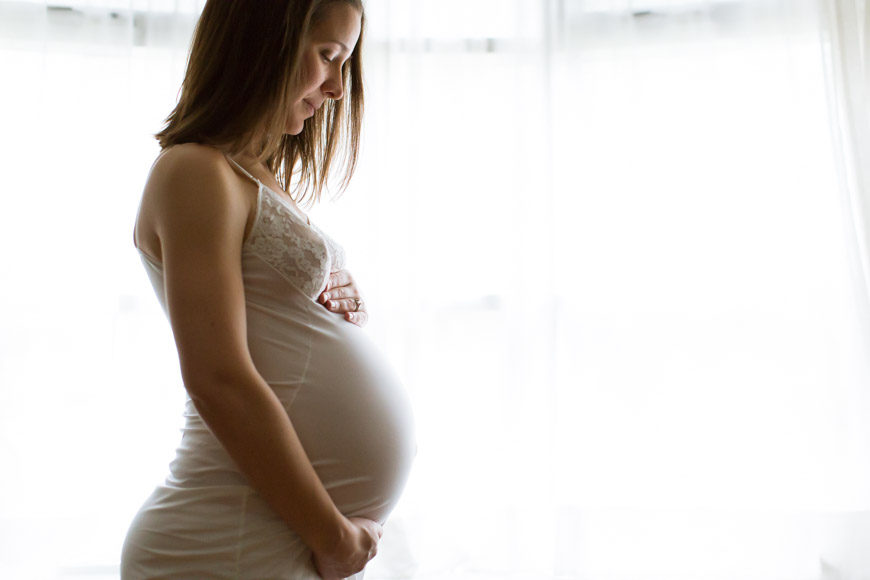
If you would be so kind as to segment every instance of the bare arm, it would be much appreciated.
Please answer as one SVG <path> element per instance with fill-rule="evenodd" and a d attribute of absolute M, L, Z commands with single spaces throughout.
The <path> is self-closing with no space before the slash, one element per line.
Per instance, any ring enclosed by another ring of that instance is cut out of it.
<path fill-rule="evenodd" d="M 151 195 L 161 247 L 168 312 L 177 348 L 184 384 L 202 418 L 253 487 L 314 552 L 328 553 L 353 534 L 347 519 L 338 511 L 312 466 L 279 399 L 257 371 L 248 352 L 244 292 L 241 268 L 241 251 L 249 204 L 229 186 L 228 168 L 220 152 L 197 144 L 178 145 L 157 162 L 166 164 L 153 174 L 145 195 Z"/>

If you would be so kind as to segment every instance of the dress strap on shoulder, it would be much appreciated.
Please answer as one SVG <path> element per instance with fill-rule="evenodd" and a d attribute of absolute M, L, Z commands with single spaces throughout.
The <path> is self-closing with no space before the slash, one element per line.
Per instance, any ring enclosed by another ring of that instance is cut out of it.
<path fill-rule="evenodd" d="M 226 159 L 236 166 L 240 170 L 251 179 L 255 181 L 256 183 L 260 184 L 260 181 L 246 170 L 239 164 L 229 156 L 225 155 Z"/>

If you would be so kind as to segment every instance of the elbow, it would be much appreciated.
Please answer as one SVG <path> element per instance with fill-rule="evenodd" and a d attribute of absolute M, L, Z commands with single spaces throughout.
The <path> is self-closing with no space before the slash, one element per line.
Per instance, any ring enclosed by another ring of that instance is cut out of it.
<path fill-rule="evenodd" d="M 235 394 L 243 392 L 255 382 L 255 377 L 249 372 L 232 368 L 231 370 L 200 372 L 192 371 L 182 372 L 184 387 L 198 409 L 204 406 L 212 407 L 219 402 L 225 402 L 229 399 L 233 399 Z"/>

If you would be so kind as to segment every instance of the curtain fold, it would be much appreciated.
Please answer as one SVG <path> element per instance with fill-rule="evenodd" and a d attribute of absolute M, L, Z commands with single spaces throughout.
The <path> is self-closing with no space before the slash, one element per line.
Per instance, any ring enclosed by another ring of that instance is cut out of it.
<path fill-rule="evenodd" d="M 843 217 L 843 232 L 849 268 L 854 290 L 850 297 L 856 308 L 853 329 L 864 365 L 870 348 L 870 313 L 870 58 L 870 10 L 867 0 L 828 0 L 821 3 L 821 24 L 819 28 L 825 71 L 830 134 Z M 870 510 L 864 509 L 832 515 L 821 562 L 823 579 L 864 578 L 870 573 L 870 553 L 865 547 L 870 544 Z M 849 389 L 850 410 L 845 417 L 845 424 L 855 445 L 870 455 L 870 442 L 862 426 L 870 413 L 870 389 L 862 382 Z M 866 481 L 867 475 L 865 470 L 860 477 Z"/>
<path fill-rule="evenodd" d="M 852 220 L 858 275 L 862 280 L 868 296 L 870 296 L 870 59 L 868 55 L 870 44 L 870 11 L 865 0 L 830 0 L 824 3 L 824 25 L 820 30 L 826 52 L 825 59 L 831 115 L 831 128 L 841 187 L 845 202 L 845 212 Z"/>

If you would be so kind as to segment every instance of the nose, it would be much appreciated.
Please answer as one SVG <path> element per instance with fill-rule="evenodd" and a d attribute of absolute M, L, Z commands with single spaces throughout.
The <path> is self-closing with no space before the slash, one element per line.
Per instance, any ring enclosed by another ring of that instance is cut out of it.
<path fill-rule="evenodd" d="M 323 85 L 323 91 L 329 99 L 340 100 L 344 93 L 344 85 L 340 68 L 331 66 L 329 74 Z"/>

